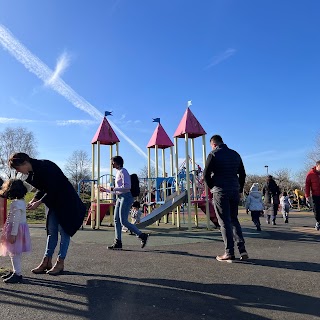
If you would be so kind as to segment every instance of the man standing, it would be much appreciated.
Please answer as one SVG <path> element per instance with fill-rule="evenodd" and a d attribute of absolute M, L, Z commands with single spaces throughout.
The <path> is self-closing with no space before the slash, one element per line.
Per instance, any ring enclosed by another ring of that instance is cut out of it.
<path fill-rule="evenodd" d="M 245 247 L 245 243 L 242 232 L 241 226 L 238 219 L 238 206 L 243 189 L 246 175 L 242 160 L 240 156 L 236 151 L 229 149 L 222 139 L 220 135 L 213 135 L 210 140 L 210 144 L 212 148 L 212 152 L 208 156 L 203 174 L 204 179 L 213 196 L 213 205 L 221 228 L 221 232 L 225 247 L 225 254 L 215 257 L 219 261 L 224 261 L 231 262 L 235 260 L 234 245 L 234 241 L 236 241 L 240 255 L 240 260 L 246 260 L 249 258 Z"/>
<path fill-rule="evenodd" d="M 280 189 L 271 175 L 268 175 L 266 184 L 263 188 L 264 201 L 265 205 L 266 220 L 267 224 L 270 224 L 270 218 L 272 215 L 272 225 L 276 225 L 276 218 L 280 201 Z"/>
<path fill-rule="evenodd" d="M 319 231 L 320 229 L 320 160 L 316 161 L 316 166 L 311 169 L 308 173 L 306 177 L 305 190 L 305 195 L 306 199 L 310 204 L 310 191 L 312 195 L 313 204 L 313 208 L 314 214 L 316 221 L 315 229 Z"/>

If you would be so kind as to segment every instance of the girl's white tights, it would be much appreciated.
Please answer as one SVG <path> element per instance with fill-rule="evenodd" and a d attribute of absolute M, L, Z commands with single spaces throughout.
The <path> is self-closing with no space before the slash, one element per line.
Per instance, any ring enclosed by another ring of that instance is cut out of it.
<path fill-rule="evenodd" d="M 21 254 L 17 254 L 13 255 L 10 255 L 11 262 L 12 264 L 13 272 L 20 276 L 21 274 Z"/>

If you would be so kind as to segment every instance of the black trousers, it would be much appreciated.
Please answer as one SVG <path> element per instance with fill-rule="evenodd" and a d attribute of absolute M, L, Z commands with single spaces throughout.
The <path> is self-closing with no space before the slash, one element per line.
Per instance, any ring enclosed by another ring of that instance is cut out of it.
<path fill-rule="evenodd" d="M 251 211 L 251 215 L 253 223 L 257 226 L 260 226 L 260 215 L 261 211 Z"/>
<path fill-rule="evenodd" d="M 212 202 L 218 219 L 222 236 L 225 246 L 225 253 L 227 254 L 234 255 L 234 242 L 236 242 L 238 249 L 240 254 L 246 251 L 245 247 L 245 243 L 242 232 L 242 229 L 238 219 L 239 191 L 229 191 L 219 190 L 212 193 L 213 197 Z"/>
<path fill-rule="evenodd" d="M 313 204 L 313 209 L 315 220 L 320 223 L 320 196 L 312 196 Z"/>

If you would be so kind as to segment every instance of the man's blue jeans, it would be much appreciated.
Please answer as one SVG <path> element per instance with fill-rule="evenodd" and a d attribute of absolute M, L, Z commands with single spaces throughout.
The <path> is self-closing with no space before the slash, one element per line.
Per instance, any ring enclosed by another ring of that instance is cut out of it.
<path fill-rule="evenodd" d="M 60 246 L 58 256 L 58 258 L 65 259 L 68 249 L 70 241 L 70 237 L 63 229 L 59 224 L 55 213 L 53 209 L 49 209 L 47 220 L 47 242 L 45 256 L 48 257 L 52 257 L 53 255 L 58 242 L 58 234 L 59 232 L 61 237 L 60 242 Z"/>
<path fill-rule="evenodd" d="M 133 198 L 131 194 L 131 192 L 121 194 L 117 195 L 117 198 L 116 202 L 114 215 L 115 231 L 115 239 L 121 241 L 122 233 L 122 225 L 127 228 L 138 236 L 142 233 L 135 225 L 131 224 L 128 220 L 128 216 L 134 199 Z"/>
<path fill-rule="evenodd" d="M 245 243 L 242 232 L 241 226 L 238 219 L 239 191 L 227 191 L 219 189 L 213 191 L 213 197 L 212 201 L 216 212 L 222 236 L 225 246 L 225 253 L 230 255 L 234 255 L 234 241 L 236 241 L 238 248 L 240 254 L 246 251 L 245 247 Z"/>

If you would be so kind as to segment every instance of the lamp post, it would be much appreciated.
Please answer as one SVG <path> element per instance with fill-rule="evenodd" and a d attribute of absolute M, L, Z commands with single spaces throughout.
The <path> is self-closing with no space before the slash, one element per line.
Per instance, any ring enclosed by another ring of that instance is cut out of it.
<path fill-rule="evenodd" d="M 268 176 L 268 165 L 263 166 L 266 168 L 267 174 Z"/>

